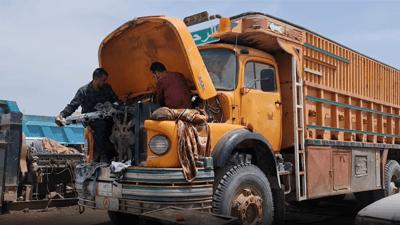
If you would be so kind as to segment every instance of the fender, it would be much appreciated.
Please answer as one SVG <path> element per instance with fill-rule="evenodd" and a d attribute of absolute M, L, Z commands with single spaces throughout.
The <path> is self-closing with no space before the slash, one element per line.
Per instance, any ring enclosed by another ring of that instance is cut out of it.
<path fill-rule="evenodd" d="M 255 140 L 259 141 L 265 145 L 265 148 L 268 148 L 264 154 L 269 155 L 268 160 L 268 166 L 275 169 L 271 175 L 279 177 L 277 174 L 277 164 L 276 160 L 275 155 L 270 144 L 268 140 L 258 132 L 252 131 L 245 129 L 238 129 L 231 131 L 224 135 L 217 143 L 214 148 L 212 152 L 213 162 L 215 167 L 222 167 L 226 165 L 228 161 L 231 156 L 233 149 L 241 142 L 245 140 Z M 259 157 L 259 155 L 256 156 Z"/>

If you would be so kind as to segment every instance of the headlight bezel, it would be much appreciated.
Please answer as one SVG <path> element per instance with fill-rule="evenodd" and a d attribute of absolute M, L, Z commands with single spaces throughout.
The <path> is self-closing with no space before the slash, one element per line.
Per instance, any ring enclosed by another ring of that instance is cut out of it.
<path fill-rule="evenodd" d="M 158 134 L 154 136 L 150 139 L 148 146 L 151 152 L 156 155 L 159 156 L 167 154 L 170 151 L 171 147 L 171 142 L 167 136 L 160 134 Z M 156 141 L 160 142 L 161 141 L 165 141 L 166 146 L 165 149 L 166 150 L 160 150 L 154 149 L 158 147 L 153 146 L 161 143 L 153 143 Z M 163 140 L 156 140 L 157 138 L 161 138 Z"/>

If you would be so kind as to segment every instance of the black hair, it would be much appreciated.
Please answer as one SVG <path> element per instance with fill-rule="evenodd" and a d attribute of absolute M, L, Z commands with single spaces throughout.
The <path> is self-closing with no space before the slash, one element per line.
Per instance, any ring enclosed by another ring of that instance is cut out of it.
<path fill-rule="evenodd" d="M 158 72 L 162 72 L 166 71 L 166 70 L 165 66 L 161 63 L 157 62 L 155 62 L 151 65 L 150 70 L 153 73 Z"/>
<path fill-rule="evenodd" d="M 93 81 L 96 77 L 101 78 L 102 78 L 103 74 L 104 75 L 108 76 L 108 74 L 104 69 L 100 68 L 96 68 L 93 73 Z"/>

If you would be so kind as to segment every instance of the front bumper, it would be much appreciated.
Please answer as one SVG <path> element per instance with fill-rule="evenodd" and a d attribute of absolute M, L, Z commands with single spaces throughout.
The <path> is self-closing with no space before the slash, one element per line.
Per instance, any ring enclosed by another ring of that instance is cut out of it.
<path fill-rule="evenodd" d="M 188 182 L 185 180 L 182 168 L 157 168 L 135 167 L 130 167 L 125 170 L 123 178 L 117 186 L 113 185 L 114 177 L 110 172 L 109 167 L 101 168 L 100 169 L 98 178 L 95 187 L 93 185 L 93 180 L 87 180 L 86 183 L 87 196 L 84 200 L 82 193 L 82 184 L 76 184 L 79 197 L 78 205 L 82 206 L 99 209 L 139 214 L 161 208 L 172 206 L 210 212 L 212 207 L 212 201 L 214 174 L 213 169 L 198 168 L 198 174 L 195 180 Z M 89 195 L 94 187 L 96 196 Z"/>

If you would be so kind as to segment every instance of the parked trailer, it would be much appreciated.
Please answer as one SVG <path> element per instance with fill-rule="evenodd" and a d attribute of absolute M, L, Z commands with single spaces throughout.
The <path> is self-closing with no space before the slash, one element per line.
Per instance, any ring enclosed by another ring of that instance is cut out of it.
<path fill-rule="evenodd" d="M 108 80 L 119 97 L 136 109 L 130 113 L 125 113 L 125 117 L 136 120 L 132 132 L 136 141 L 131 147 L 133 164 L 115 184 L 116 176 L 108 167 L 100 168 L 97 186 L 93 186 L 94 179 L 87 179 L 85 188 L 80 189 L 80 205 L 107 210 L 114 224 L 136 219 L 142 213 L 171 205 L 238 217 L 241 224 L 280 224 L 284 221 L 284 201 L 302 201 L 355 192 L 358 202 L 368 203 L 382 197 L 398 192 L 393 183 L 400 176 L 399 155 L 400 143 L 400 110 L 399 87 L 400 71 L 363 55 L 302 27 L 267 14 L 252 12 L 242 14 L 229 18 L 222 18 L 204 13 L 185 18 L 185 24 L 180 20 L 161 16 L 137 18 L 124 24 L 104 39 L 99 48 L 99 64 L 109 72 Z M 207 177 L 199 182 L 184 181 L 178 153 L 177 135 L 175 121 L 149 121 L 154 105 L 148 102 L 155 86 L 155 81 L 148 68 L 155 61 L 162 62 L 168 70 L 183 73 L 192 90 L 193 99 L 202 100 L 193 102 L 193 108 L 203 108 L 208 113 L 211 136 L 212 161 L 203 157 L 198 170 Z M 210 33 L 200 31 L 190 34 L 186 27 L 213 18 L 220 18 L 219 28 L 212 28 Z M 161 153 L 152 149 L 154 138 L 160 135 L 164 136 L 163 143 L 167 148 Z M 81 192 L 87 189 L 96 188 L 97 194 L 84 198 Z M 196 47 L 195 41 L 204 44 L 208 40 L 215 41 Z M 206 39 L 202 40 L 201 33 L 207 33 Z"/>

